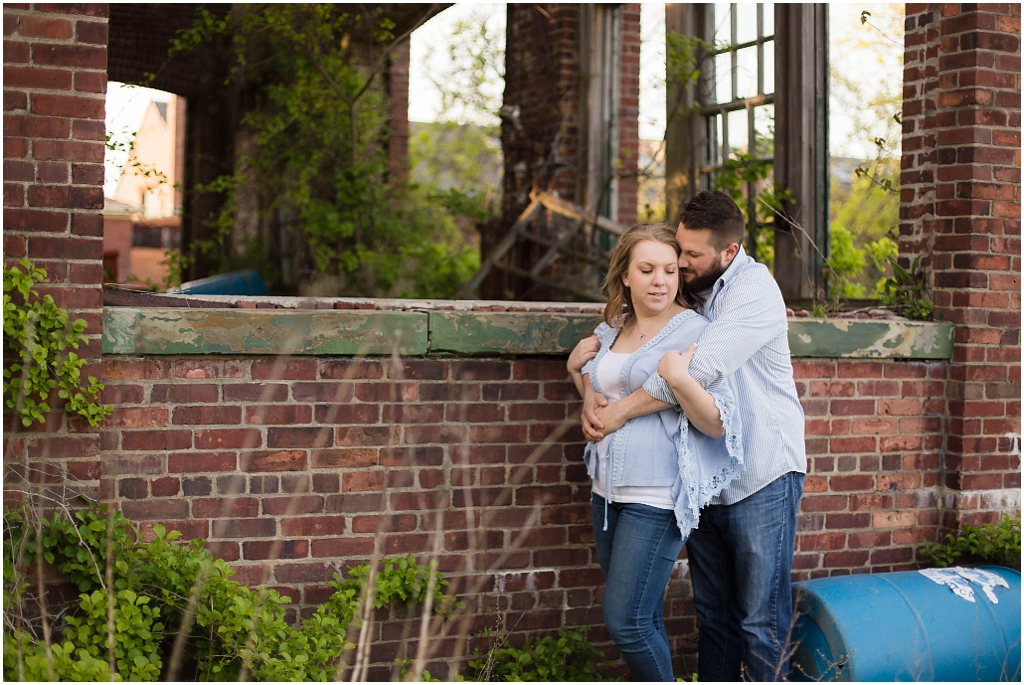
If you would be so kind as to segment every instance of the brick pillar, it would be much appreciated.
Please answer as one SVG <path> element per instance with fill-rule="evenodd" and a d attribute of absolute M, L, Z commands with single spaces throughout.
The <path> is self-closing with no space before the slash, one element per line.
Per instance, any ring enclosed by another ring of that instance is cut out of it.
<path fill-rule="evenodd" d="M 4 260 L 8 265 L 25 256 L 48 271 L 47 283 L 37 289 L 43 294 L 50 293 L 59 306 L 87 322 L 90 343 L 76 351 L 81 357 L 99 359 L 101 330 L 104 151 L 108 5 L 4 4 Z M 16 483 L 27 462 L 30 478 L 37 482 L 57 482 L 63 475 L 94 481 L 98 473 L 99 434 L 55 413 L 42 428 L 22 430 L 14 415 L 5 411 L 4 424 L 5 486 Z"/>
<path fill-rule="evenodd" d="M 621 77 L 619 112 L 619 147 L 620 175 L 618 183 L 618 214 L 615 220 L 624 225 L 629 226 L 637 222 L 637 210 L 639 138 L 638 122 L 639 104 L 640 12 L 640 4 L 623 4 L 621 42 Z"/>
<path fill-rule="evenodd" d="M 936 319 L 955 322 L 955 345 L 947 383 L 948 416 L 945 441 L 945 527 L 997 519 L 1000 511 L 1020 511 L 1020 490 L 1020 5 L 1014 5 L 907 4 L 903 121 L 904 125 L 900 249 L 903 260 L 921 255 L 929 270 Z"/>
<path fill-rule="evenodd" d="M 386 85 L 389 102 L 388 115 L 389 119 L 388 146 L 389 173 L 392 179 L 400 181 L 408 180 L 409 170 L 408 145 L 409 133 L 409 121 L 408 116 L 409 94 L 410 42 L 408 38 L 394 48 L 391 63 L 386 73 Z"/>

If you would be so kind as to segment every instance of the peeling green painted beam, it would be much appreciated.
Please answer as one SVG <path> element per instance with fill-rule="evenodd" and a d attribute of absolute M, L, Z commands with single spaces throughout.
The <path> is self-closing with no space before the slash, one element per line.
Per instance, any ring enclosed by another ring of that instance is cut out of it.
<path fill-rule="evenodd" d="M 435 310 L 399 311 L 244 309 L 196 309 L 108 307 L 104 309 L 103 353 L 110 354 L 194 355 L 217 354 L 376 356 L 393 354 L 397 343 L 398 353 L 407 356 L 433 355 L 567 355 L 578 340 L 587 336 L 600 321 L 599 315 L 535 311 L 515 312 L 490 312 Z M 949 359 L 952 354 L 952 325 L 948 323 L 915 322 L 900 320 L 790 319 L 788 328 L 792 357 L 817 358 L 864 358 Z"/>
<path fill-rule="evenodd" d="M 953 337 L 953 327 L 951 323 L 933 322 L 917 322 L 901 320 L 811 319 L 789 321 L 789 339 L 792 357 L 850 358 L 950 359 L 952 355 Z"/>
<path fill-rule="evenodd" d="M 591 335 L 600 318 L 590 314 L 579 314 L 540 312 L 481 312 L 431 311 L 431 352 L 476 355 L 487 354 L 494 355 L 517 354 L 552 355 L 568 354 L 580 339 Z"/>
<path fill-rule="evenodd" d="M 124 308 L 106 307 L 104 312 L 103 354 L 191 355 L 198 354 L 321 355 L 357 356 L 366 355 L 391 355 L 397 348 L 399 355 L 424 356 L 428 349 L 428 316 L 426 312 L 334 310 Z"/>

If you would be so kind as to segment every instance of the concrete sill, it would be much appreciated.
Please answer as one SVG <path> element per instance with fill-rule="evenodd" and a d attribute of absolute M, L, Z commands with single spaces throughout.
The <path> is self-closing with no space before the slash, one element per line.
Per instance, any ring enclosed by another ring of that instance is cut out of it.
<path fill-rule="evenodd" d="M 486 303 L 422 302 L 419 308 L 388 309 L 298 309 L 254 308 L 104 307 L 103 353 L 110 355 L 250 355 L 403 356 L 566 356 L 578 340 L 590 334 L 601 318 L 593 306 L 550 303 L 501 303 L 500 307 L 480 306 Z M 793 358 L 899 358 L 919 360 L 947 360 L 951 357 L 953 327 L 951 323 L 910 321 L 899 319 L 876 320 L 789 318 L 789 340 Z M 480 311 L 484 307 L 504 311 Z"/>

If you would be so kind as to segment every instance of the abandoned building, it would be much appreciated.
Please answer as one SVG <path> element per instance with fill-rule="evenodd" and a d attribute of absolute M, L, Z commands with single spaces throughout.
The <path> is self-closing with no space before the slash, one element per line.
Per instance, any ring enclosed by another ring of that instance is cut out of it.
<path fill-rule="evenodd" d="M 561 297 L 552 287 L 533 288 L 529 274 L 552 246 L 509 233 L 538 190 L 592 214 L 589 225 L 636 222 L 639 4 L 508 4 L 503 136 L 505 166 L 502 215 L 481 238 L 483 258 L 508 238 L 502 264 L 480 281 L 479 301 L 386 301 L 286 298 L 185 299 L 159 295 L 133 304 L 104 293 L 104 97 L 107 81 L 138 82 L 153 72 L 153 86 L 186 98 L 181 240 L 192 240 L 209 208 L 193 190 L 232 163 L 238 101 L 223 90 L 224 66 L 201 50 L 167 63 L 167 43 L 192 21 L 192 4 L 4 4 L 4 261 L 9 266 L 26 257 L 49 273 L 40 290 L 87 323 L 89 372 L 106 385 L 102 397 L 115 411 L 98 429 L 54 411 L 44 424 L 23 429 L 12 412 L 4 412 L 5 503 L 63 489 L 116 505 L 147 532 L 156 522 L 201 539 L 236 570 L 238 581 L 280 588 L 302 612 L 326 598 L 332 572 L 381 554 L 437 555 L 476 632 L 488 626 L 519 635 L 576 624 L 589 628 L 589 639 L 613 653 L 601 616 L 602 577 L 594 555 L 578 399 L 564 367 L 568 352 L 599 320 L 596 304 L 521 302 Z M 1020 5 L 907 4 L 899 247 L 904 262 L 920 256 L 934 308 L 932 321 L 790 318 L 790 336 L 797 386 L 806 416 L 808 467 L 794 563 L 795 579 L 919 568 L 921 547 L 968 523 L 991 522 L 1020 508 Z M 806 230 L 775 224 L 776 272 L 788 302 L 808 301 L 821 272 L 813 246 L 827 241 L 824 81 L 827 77 L 824 4 L 757 5 L 759 35 L 726 51 L 751 48 L 774 68 L 774 92 L 732 93 L 712 99 L 697 86 L 669 94 L 688 105 L 666 132 L 668 219 L 721 163 L 713 136 L 729 136 L 728 114 L 775 106 L 774 174 L 793 191 L 791 213 Z M 391 115 L 387 145 L 394 175 L 407 169 L 408 42 L 392 52 L 385 80 Z M 684 561 L 666 596 L 666 621 L 678 667 L 694 669 L 697 631 Z M 409 619 L 377 623 L 369 679 L 390 679 Z M 683 34 L 708 39 L 711 5 L 668 4 L 665 24 Z M 452 680 L 470 649 L 452 632 L 434 640 L 428 668 Z M 401 5 L 396 35 L 445 6 Z"/>

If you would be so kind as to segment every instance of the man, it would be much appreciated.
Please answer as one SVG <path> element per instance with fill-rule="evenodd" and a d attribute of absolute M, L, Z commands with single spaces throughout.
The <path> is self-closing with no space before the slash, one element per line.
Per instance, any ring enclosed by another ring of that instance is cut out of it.
<path fill-rule="evenodd" d="M 742 245 L 746 227 L 741 211 L 726 193 L 717 191 L 700 193 L 684 207 L 676 234 L 681 251 L 678 263 L 683 289 L 700 303 L 697 310 L 711 322 L 699 340 L 689 364 L 689 375 L 706 388 L 733 374 L 741 423 L 745 465 L 742 474 L 702 511 L 698 528 L 686 542 L 696 611 L 701 624 L 698 648 L 699 681 L 778 680 L 788 675 L 792 611 L 790 579 L 798 508 L 806 466 L 803 411 L 796 394 L 789 349 L 785 303 L 769 270 L 745 254 Z M 615 430 L 629 419 L 678 404 L 670 388 L 680 374 L 667 372 L 685 361 L 690 353 L 669 358 L 649 380 L 641 390 L 610 405 L 586 383 L 583 428 L 589 440 Z"/>

